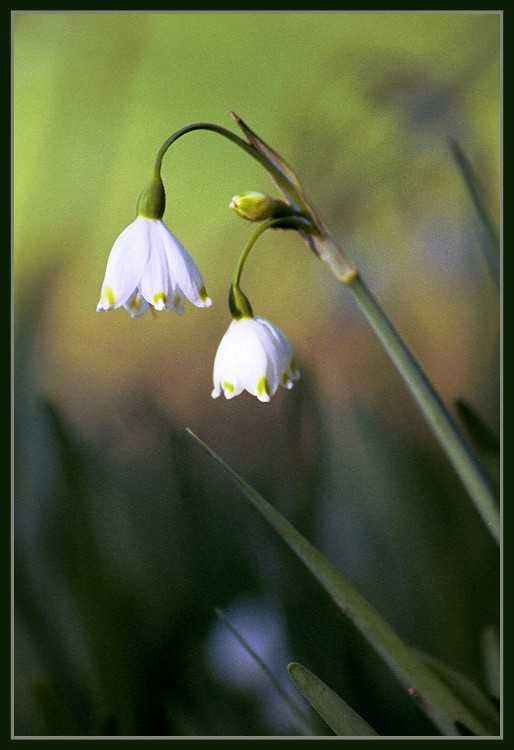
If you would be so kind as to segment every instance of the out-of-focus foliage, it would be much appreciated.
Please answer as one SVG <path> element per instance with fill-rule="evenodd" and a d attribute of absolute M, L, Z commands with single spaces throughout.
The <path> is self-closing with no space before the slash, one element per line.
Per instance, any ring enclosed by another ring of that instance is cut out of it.
<path fill-rule="evenodd" d="M 303 730 L 261 674 L 243 670 L 243 655 L 224 640 L 225 670 L 220 667 L 215 609 L 250 614 L 270 668 L 288 685 L 287 662 L 295 660 L 314 672 L 382 735 L 425 735 L 435 731 L 302 567 L 243 502 L 229 482 L 192 446 L 183 429 L 189 425 L 324 552 L 404 640 L 488 689 L 480 652 L 483 634 L 499 626 L 499 564 L 492 542 L 388 361 L 353 303 L 295 233 L 265 233 L 252 252 L 241 282 L 256 312 L 278 324 L 292 342 L 303 377 L 291 392 L 280 391 L 269 406 L 243 395 L 230 402 L 210 398 L 213 355 L 229 321 L 226 298 L 231 275 L 250 228 L 227 208 L 234 193 L 274 189 L 258 164 L 212 133 L 191 134 L 174 145 L 164 160 L 168 224 L 201 266 L 214 307 L 133 320 L 123 311 L 95 313 L 107 256 L 117 235 L 134 217 L 137 197 L 150 176 L 156 152 L 169 133 L 194 121 L 211 121 L 232 128 L 228 110 L 234 110 L 293 165 L 312 201 L 356 263 L 450 407 L 456 403 L 472 433 L 499 436 L 499 311 L 497 290 L 483 252 L 480 222 L 450 148 L 457 142 L 473 165 L 487 210 L 497 226 L 500 202 L 500 16 L 496 13 L 250 13 L 25 13 L 14 16 L 15 630 L 15 734 L 20 735 L 236 736 L 300 734 Z M 481 452 L 486 468 L 498 472 L 493 455 Z M 313 733 L 331 734 L 313 715 Z"/>

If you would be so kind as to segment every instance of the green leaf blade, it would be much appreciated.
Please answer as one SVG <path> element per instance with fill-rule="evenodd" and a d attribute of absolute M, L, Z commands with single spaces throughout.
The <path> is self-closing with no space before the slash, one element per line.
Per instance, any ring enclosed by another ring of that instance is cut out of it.
<path fill-rule="evenodd" d="M 440 731 L 445 736 L 461 736 L 463 727 L 468 735 L 487 736 L 489 731 L 448 687 L 381 618 L 373 607 L 356 591 L 327 559 L 302 536 L 281 514 L 249 485 L 207 445 L 187 427 L 187 431 L 232 479 L 263 517 L 310 571 L 344 613 L 381 657 L 407 691 Z"/>
<path fill-rule="evenodd" d="M 417 655 L 437 674 L 440 676 L 473 712 L 483 723 L 491 735 L 498 734 L 500 722 L 500 718 L 499 713 L 496 707 L 489 698 L 477 685 L 464 675 L 448 666 L 439 660 L 427 654 L 417 651 Z"/>
<path fill-rule="evenodd" d="M 302 665 L 297 663 L 292 663 L 287 666 L 289 674 L 294 683 L 313 707 L 333 731 L 338 736 L 352 737 L 357 736 L 377 736 L 377 734 L 367 722 L 356 712 L 338 695 L 326 685 L 323 681 Z"/>
<path fill-rule="evenodd" d="M 485 233 L 485 239 L 483 243 L 484 253 L 489 270 L 497 288 L 500 289 L 501 278 L 500 259 L 500 241 L 497 230 L 485 205 L 481 192 L 478 179 L 466 154 L 460 145 L 455 141 L 451 141 L 450 146 L 453 157 L 465 183 Z"/>

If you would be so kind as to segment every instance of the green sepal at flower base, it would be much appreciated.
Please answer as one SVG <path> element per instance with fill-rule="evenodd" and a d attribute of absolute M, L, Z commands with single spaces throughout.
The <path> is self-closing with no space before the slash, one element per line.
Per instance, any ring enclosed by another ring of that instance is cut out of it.
<path fill-rule="evenodd" d="M 141 193 L 137 205 L 137 215 L 149 219 L 161 220 L 164 214 L 166 203 L 165 189 L 159 171 L 155 171 L 152 181 L 146 187 Z"/>
<path fill-rule="evenodd" d="M 239 320 L 243 318 L 252 318 L 254 317 L 251 305 L 247 297 L 241 290 L 237 284 L 232 283 L 230 287 L 228 299 L 228 304 L 230 312 L 234 320 Z"/>

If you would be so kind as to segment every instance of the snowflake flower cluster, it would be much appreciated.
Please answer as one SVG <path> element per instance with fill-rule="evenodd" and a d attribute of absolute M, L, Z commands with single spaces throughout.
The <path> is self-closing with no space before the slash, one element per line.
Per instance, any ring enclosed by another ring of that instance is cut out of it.
<path fill-rule="evenodd" d="M 171 310 L 181 315 L 185 310 L 185 299 L 200 308 L 209 308 L 213 302 L 207 294 L 203 278 L 193 258 L 162 220 L 164 209 L 164 189 L 159 176 L 140 197 L 137 217 L 116 239 L 108 259 L 97 311 L 105 311 L 124 307 L 132 317 L 140 317 L 150 309 L 156 311 Z M 269 402 L 280 385 L 289 390 L 300 376 L 289 341 L 273 323 L 254 315 L 248 302 L 238 287 L 238 281 L 247 252 L 238 267 L 237 278 L 231 287 L 236 299 L 243 300 L 239 306 L 231 305 L 233 319 L 219 345 L 214 361 L 212 398 L 216 398 L 223 393 L 228 400 L 246 390 L 263 402 Z M 243 196 L 235 196 L 230 204 L 239 214 L 254 221 L 273 217 L 272 210 L 281 217 L 289 210 L 286 204 L 258 193 L 250 193 Z"/>

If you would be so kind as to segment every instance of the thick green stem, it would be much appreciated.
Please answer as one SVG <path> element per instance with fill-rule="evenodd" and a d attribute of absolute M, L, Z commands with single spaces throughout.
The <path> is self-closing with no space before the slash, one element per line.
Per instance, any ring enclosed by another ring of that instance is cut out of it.
<path fill-rule="evenodd" d="M 356 273 L 345 282 L 354 295 L 372 328 L 410 390 L 414 398 L 469 494 L 488 529 L 498 543 L 500 536 L 500 518 L 494 490 L 476 458 L 471 451 L 463 435 L 429 380 L 358 273 Z"/>

